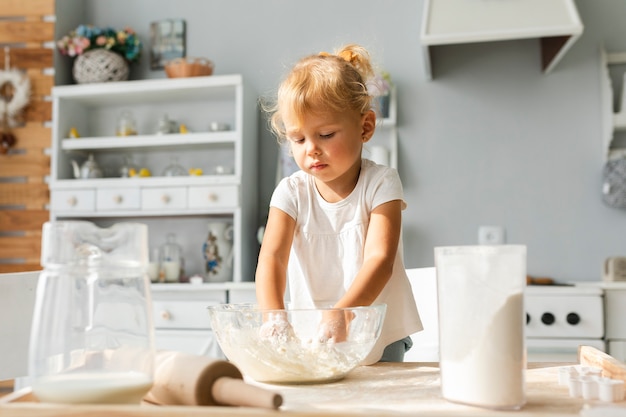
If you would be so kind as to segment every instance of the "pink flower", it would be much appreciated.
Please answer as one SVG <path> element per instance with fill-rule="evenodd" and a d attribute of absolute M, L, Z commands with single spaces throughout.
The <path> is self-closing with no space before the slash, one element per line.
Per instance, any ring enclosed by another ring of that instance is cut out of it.
<path fill-rule="evenodd" d="M 77 38 L 75 43 L 82 49 L 84 50 L 88 48 L 91 44 L 90 40 L 89 39 L 84 37 L 79 37 L 81 38 Z"/>
<path fill-rule="evenodd" d="M 105 45 L 107 43 L 107 39 L 105 36 L 101 35 L 96 38 L 96 45 L 101 46 Z"/>

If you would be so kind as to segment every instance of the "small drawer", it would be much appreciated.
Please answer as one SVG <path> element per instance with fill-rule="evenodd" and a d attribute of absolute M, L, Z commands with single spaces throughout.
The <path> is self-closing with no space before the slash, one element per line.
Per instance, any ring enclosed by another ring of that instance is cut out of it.
<path fill-rule="evenodd" d="M 238 186 L 194 186 L 189 188 L 189 207 L 192 208 L 234 207 L 238 206 Z"/>
<path fill-rule="evenodd" d="M 160 187 L 158 188 L 146 188 L 141 190 L 141 208 L 148 210 L 158 210 L 181 209 L 185 209 L 187 206 L 187 189 L 183 187 Z"/>
<path fill-rule="evenodd" d="M 209 315 L 207 308 L 211 305 L 215 305 L 220 302 L 213 300 L 205 301 L 153 301 L 154 323 L 156 329 L 211 329 Z"/>
<path fill-rule="evenodd" d="M 118 210 L 136 210 L 140 209 L 140 192 L 139 188 L 130 188 L 110 189 L 107 188 L 103 189 L 98 189 L 96 197 L 96 206 L 99 211 Z"/>
<path fill-rule="evenodd" d="M 56 211 L 95 211 L 95 200 L 96 202 L 95 194 L 95 190 L 91 189 L 79 189 L 75 190 L 51 190 L 51 210 Z"/>

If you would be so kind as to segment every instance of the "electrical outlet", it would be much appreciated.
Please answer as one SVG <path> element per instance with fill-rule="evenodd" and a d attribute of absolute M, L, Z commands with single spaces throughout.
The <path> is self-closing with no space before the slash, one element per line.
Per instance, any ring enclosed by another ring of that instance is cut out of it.
<path fill-rule="evenodd" d="M 500 226 L 480 226 L 478 233 L 478 243 L 482 245 L 497 245 L 505 243 L 505 231 L 504 227 Z"/>

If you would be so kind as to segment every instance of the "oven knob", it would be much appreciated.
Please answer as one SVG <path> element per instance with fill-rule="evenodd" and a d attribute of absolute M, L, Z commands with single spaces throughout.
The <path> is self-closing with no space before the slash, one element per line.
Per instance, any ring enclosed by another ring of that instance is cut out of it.
<path fill-rule="evenodd" d="M 555 318 L 553 314 L 548 312 L 547 312 L 541 315 L 541 322 L 547 325 L 551 325 L 555 322 Z"/>
<path fill-rule="evenodd" d="M 571 325 L 576 325 L 581 321 L 580 316 L 576 313 L 569 313 L 566 317 L 566 321 Z"/>

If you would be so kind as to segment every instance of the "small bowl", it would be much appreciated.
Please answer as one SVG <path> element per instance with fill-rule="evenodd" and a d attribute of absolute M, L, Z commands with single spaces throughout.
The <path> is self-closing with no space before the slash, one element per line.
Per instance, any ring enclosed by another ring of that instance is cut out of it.
<path fill-rule="evenodd" d="M 307 384 L 337 381 L 343 378 L 363 361 L 371 351 L 380 334 L 386 310 L 385 304 L 363 307 L 349 308 L 262 310 L 253 304 L 221 304 L 208 307 L 211 325 L 224 354 L 232 362 L 247 376 L 259 382 L 286 384 Z M 350 317 L 346 341 L 338 342 L 333 340 L 319 341 L 319 330 L 323 315 L 337 314 L 343 317 Z M 269 321 L 273 324 L 272 317 L 283 317 L 282 324 L 273 328 L 274 332 L 267 333 Z"/>
<path fill-rule="evenodd" d="M 167 62 L 165 68 L 166 75 L 170 78 L 179 78 L 201 76 L 208 76 L 212 75 L 214 68 L 213 62 L 204 58 L 177 58 Z"/>

